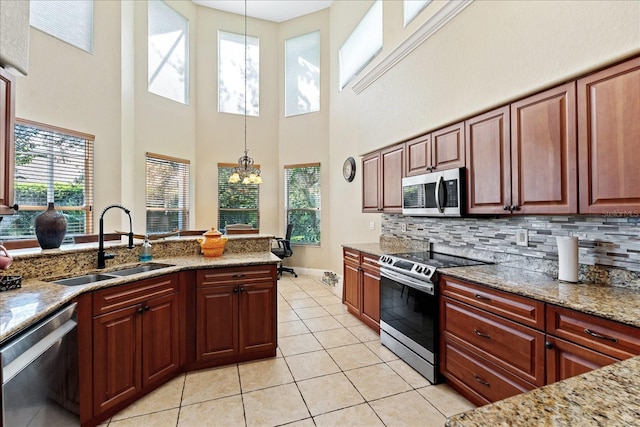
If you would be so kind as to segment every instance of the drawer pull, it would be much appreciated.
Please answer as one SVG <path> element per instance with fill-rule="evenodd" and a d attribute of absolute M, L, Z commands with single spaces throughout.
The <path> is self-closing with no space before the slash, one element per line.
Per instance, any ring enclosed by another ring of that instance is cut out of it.
<path fill-rule="evenodd" d="M 477 329 L 474 329 L 474 333 L 478 336 L 489 339 L 491 339 L 491 336 L 487 334 L 485 334 L 481 332 Z"/>
<path fill-rule="evenodd" d="M 490 383 L 485 381 L 476 374 L 474 374 L 474 379 L 479 383 L 487 387 L 490 387 Z"/>
<path fill-rule="evenodd" d="M 246 275 L 244 274 L 235 274 L 231 277 L 235 279 L 240 279 L 246 277 Z"/>
<path fill-rule="evenodd" d="M 604 335 L 594 332 L 587 328 L 585 328 L 584 331 L 587 334 L 597 338 L 611 341 L 617 344 L 618 340 L 617 338 Z"/>
<path fill-rule="evenodd" d="M 485 296 L 480 294 L 475 294 L 475 298 L 481 300 L 487 301 L 491 301 L 491 298 Z"/>

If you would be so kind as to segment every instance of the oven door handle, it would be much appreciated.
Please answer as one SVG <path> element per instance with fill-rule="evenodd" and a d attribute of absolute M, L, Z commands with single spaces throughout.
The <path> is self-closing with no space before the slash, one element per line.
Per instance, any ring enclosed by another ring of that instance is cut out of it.
<path fill-rule="evenodd" d="M 398 283 L 429 294 L 434 296 L 434 288 L 433 283 L 420 281 L 399 273 L 393 271 L 383 267 L 380 267 L 380 275 Z"/>

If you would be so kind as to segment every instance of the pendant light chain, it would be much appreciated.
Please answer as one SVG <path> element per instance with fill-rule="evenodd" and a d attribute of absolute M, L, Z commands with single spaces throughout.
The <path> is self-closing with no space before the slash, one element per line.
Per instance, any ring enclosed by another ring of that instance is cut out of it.
<path fill-rule="evenodd" d="M 245 156 L 249 155 L 248 154 L 247 145 L 247 53 L 248 49 L 247 38 L 247 0 L 245 0 L 244 3 L 244 67 L 244 146 Z"/>

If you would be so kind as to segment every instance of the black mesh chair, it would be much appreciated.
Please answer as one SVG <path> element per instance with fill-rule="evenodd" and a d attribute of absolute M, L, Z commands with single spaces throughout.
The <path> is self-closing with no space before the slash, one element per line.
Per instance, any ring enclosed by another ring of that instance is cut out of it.
<path fill-rule="evenodd" d="M 275 238 L 278 244 L 278 247 L 272 247 L 271 252 L 282 260 L 293 255 L 293 253 L 290 241 L 293 229 L 293 224 L 288 224 L 285 238 L 281 238 L 277 237 Z M 298 277 L 293 268 L 288 267 L 284 267 L 281 260 L 278 270 L 278 279 L 282 274 L 284 272 L 288 272 L 292 274 L 296 277 Z"/>

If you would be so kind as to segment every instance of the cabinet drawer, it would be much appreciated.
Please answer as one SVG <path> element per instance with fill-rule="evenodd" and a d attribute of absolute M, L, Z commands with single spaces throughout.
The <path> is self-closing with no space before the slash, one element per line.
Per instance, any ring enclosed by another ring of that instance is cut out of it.
<path fill-rule="evenodd" d="M 479 405 L 493 402 L 525 392 L 535 389 L 535 386 L 498 367 L 469 351 L 444 339 L 442 352 L 444 363 L 442 369 L 443 373 L 448 380 L 470 395 L 466 396 Z"/>
<path fill-rule="evenodd" d="M 379 272 L 380 270 L 378 262 L 379 258 L 378 256 L 362 253 L 361 263 L 361 267 L 368 272 L 373 275 L 379 278 Z"/>
<path fill-rule="evenodd" d="M 343 261 L 351 264 L 360 265 L 360 252 L 351 249 L 343 248 Z"/>
<path fill-rule="evenodd" d="M 452 278 L 443 275 L 440 284 L 441 294 L 458 300 L 498 315 L 503 316 L 515 321 L 535 328 L 543 331 L 545 319 L 544 314 L 544 302 L 539 301 L 502 291 Z"/>
<path fill-rule="evenodd" d="M 445 297 L 442 299 L 443 323 L 443 329 L 446 336 L 452 335 L 466 344 L 475 347 L 478 353 L 490 361 L 510 371 L 528 381 L 539 386 L 544 385 L 544 334 L 533 329 Z"/>
<path fill-rule="evenodd" d="M 569 340 L 618 359 L 623 360 L 640 354 L 640 328 L 627 325 L 560 307 L 549 305 L 547 309 L 547 333 Z"/>
<path fill-rule="evenodd" d="M 178 282 L 176 273 L 138 281 L 133 283 L 105 289 L 93 292 L 93 315 L 95 316 L 144 302 L 154 298 L 172 294 L 178 292 Z"/>
<path fill-rule="evenodd" d="M 197 287 L 217 286 L 233 284 L 246 284 L 265 281 L 265 279 L 270 280 L 276 280 L 276 270 L 275 265 L 258 265 L 260 266 L 222 268 L 212 269 L 198 270 L 197 275 Z"/>

